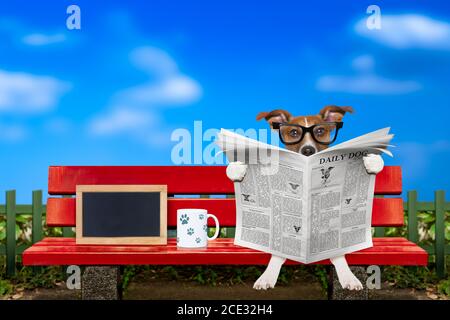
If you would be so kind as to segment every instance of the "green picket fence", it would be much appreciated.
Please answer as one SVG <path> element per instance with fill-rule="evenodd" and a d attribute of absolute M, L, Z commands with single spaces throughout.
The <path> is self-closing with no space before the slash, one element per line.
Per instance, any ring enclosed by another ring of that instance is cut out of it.
<path fill-rule="evenodd" d="M 21 255 L 23 251 L 33 243 L 40 241 L 43 237 L 44 230 L 43 225 L 46 211 L 46 207 L 42 202 L 42 190 L 32 191 L 32 205 L 16 205 L 16 190 L 6 191 L 6 205 L 0 205 L 0 223 L 6 220 L 5 226 L 0 225 L 0 234 L 5 240 L 0 243 L 0 255 L 6 255 L 6 266 L 7 276 L 13 276 L 16 271 L 16 257 Z M 439 277 L 443 278 L 446 274 L 446 267 L 445 256 L 450 254 L 450 245 L 446 243 L 445 232 L 446 212 L 450 212 L 450 202 L 445 202 L 445 191 L 435 191 L 435 197 L 434 202 L 421 202 L 417 201 L 417 191 L 409 191 L 407 194 L 407 200 L 404 204 L 404 209 L 407 216 L 407 238 L 411 241 L 418 243 L 419 241 L 418 224 L 419 226 L 418 212 L 427 211 L 431 211 L 435 216 L 435 239 L 433 245 L 421 245 L 430 255 L 435 255 L 436 271 Z M 19 216 L 28 216 L 32 215 L 31 224 L 31 239 L 25 243 L 19 244 L 17 237 L 20 231 L 16 223 L 19 219 Z M 67 237 L 74 236 L 72 228 L 62 228 L 61 235 Z M 381 237 L 385 236 L 386 228 L 378 227 L 375 230 L 375 237 Z M 227 228 L 226 233 L 226 237 L 234 237 L 234 228 Z"/>
<path fill-rule="evenodd" d="M 6 237 L 4 241 L 0 242 L 0 256 L 6 255 L 6 272 L 7 276 L 11 276 L 15 275 L 16 269 L 16 257 L 21 255 L 26 248 L 42 239 L 44 231 L 43 225 L 46 211 L 46 207 L 43 203 L 42 190 L 36 190 L 32 192 L 32 205 L 16 205 L 16 190 L 11 190 L 6 192 L 6 205 L 0 205 L 0 222 L 6 221 L 5 226 L 2 231 L 2 225 L 0 224 L 0 236 L 4 232 Z M 18 244 L 18 239 L 17 237 L 20 231 L 17 222 L 20 216 L 29 216 L 32 215 L 31 224 L 31 240 L 24 243 Z M 72 228 L 69 227 L 65 228 L 60 228 L 63 236 L 67 237 L 74 236 Z"/>

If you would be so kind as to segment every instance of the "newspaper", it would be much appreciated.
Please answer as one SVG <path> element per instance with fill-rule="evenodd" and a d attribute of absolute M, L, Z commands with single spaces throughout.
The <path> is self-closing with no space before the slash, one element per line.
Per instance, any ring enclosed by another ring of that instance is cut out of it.
<path fill-rule="evenodd" d="M 243 181 L 234 183 L 236 198 L 236 231 L 234 244 L 266 252 L 304 263 L 309 263 L 342 255 L 367 248 L 372 247 L 371 224 L 371 216 L 374 192 L 375 176 L 367 173 L 363 161 L 363 156 L 369 153 L 393 155 L 386 149 L 393 136 L 388 127 L 345 142 L 307 157 L 301 154 L 257 141 L 223 129 L 219 133 L 216 142 L 225 153 L 229 161 L 242 161 L 249 165 Z"/>

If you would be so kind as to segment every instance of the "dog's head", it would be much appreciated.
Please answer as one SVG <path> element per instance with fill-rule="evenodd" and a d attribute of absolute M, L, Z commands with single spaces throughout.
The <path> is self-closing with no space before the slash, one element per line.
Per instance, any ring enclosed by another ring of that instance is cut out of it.
<path fill-rule="evenodd" d="M 286 148 L 290 150 L 304 155 L 309 156 L 328 147 L 328 145 L 323 143 L 331 140 L 337 129 L 334 123 L 342 122 L 344 115 L 348 112 L 353 113 L 352 107 L 340 107 L 332 105 L 323 108 L 317 115 L 303 116 L 293 116 L 287 111 L 279 109 L 268 112 L 260 112 L 255 119 L 260 120 L 264 118 L 270 125 L 273 130 L 278 130 L 283 141 L 294 141 L 291 143 L 286 143 Z M 311 132 L 307 132 L 301 128 L 309 128 L 314 127 Z M 302 137 L 301 141 L 296 141 Z M 280 123 L 284 125 L 279 126 Z"/>

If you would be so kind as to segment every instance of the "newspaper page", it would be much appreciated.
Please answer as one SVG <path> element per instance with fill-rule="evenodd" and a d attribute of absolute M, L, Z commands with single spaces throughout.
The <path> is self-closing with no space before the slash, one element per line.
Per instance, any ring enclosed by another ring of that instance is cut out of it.
<path fill-rule="evenodd" d="M 287 150 L 272 146 L 223 130 L 219 135 L 217 142 L 226 154 L 230 162 L 239 160 L 248 164 L 246 174 L 242 182 L 235 182 L 236 208 L 236 225 L 235 244 L 273 254 L 304 263 L 309 263 L 372 247 L 371 228 L 371 218 L 375 179 L 375 175 L 370 175 L 366 172 L 362 157 L 368 153 L 389 153 L 386 148 L 393 136 L 388 134 L 389 127 L 348 141 L 309 157 Z M 274 151 L 278 157 L 261 157 L 261 154 L 269 154 Z M 239 153 L 243 158 L 235 158 Z"/>
<path fill-rule="evenodd" d="M 372 246 L 371 227 L 371 218 L 375 180 L 375 175 L 367 174 L 362 158 L 369 152 L 366 150 L 345 148 L 340 150 L 324 153 L 310 158 L 310 178 L 311 184 L 308 196 L 308 233 L 307 237 L 308 249 L 306 261 L 308 263 L 325 259 L 368 248 Z"/>
<path fill-rule="evenodd" d="M 246 175 L 241 183 L 235 183 L 237 221 L 236 225 L 235 244 L 258 250 L 268 252 L 297 261 L 305 261 L 307 249 L 306 239 L 307 235 L 305 231 L 307 209 L 306 162 L 301 163 L 298 158 L 284 152 L 280 154 L 278 169 L 276 174 L 265 174 L 262 166 L 258 164 L 249 164 Z"/>

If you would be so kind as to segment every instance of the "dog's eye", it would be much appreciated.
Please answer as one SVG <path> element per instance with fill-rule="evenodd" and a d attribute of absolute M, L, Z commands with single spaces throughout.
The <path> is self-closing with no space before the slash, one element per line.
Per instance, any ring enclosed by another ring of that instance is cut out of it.
<path fill-rule="evenodd" d="M 315 129 L 315 134 L 319 136 L 323 135 L 325 133 L 325 129 L 321 127 L 319 127 Z"/>
<path fill-rule="evenodd" d="M 299 134 L 297 129 L 292 129 L 289 131 L 289 135 L 292 137 L 297 137 Z"/>

